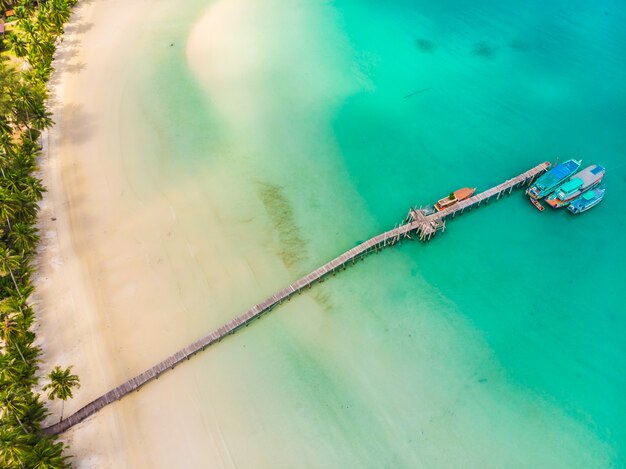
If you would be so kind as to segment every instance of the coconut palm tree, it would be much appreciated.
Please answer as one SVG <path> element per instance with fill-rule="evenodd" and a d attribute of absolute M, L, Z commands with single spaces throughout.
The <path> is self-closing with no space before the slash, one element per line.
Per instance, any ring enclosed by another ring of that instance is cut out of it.
<path fill-rule="evenodd" d="M 32 126 L 33 128 L 39 131 L 42 131 L 52 126 L 54 123 L 51 117 L 53 115 L 47 111 L 43 102 L 39 102 L 33 107 Z"/>
<path fill-rule="evenodd" d="M 13 243 L 13 247 L 24 253 L 32 253 L 39 239 L 37 227 L 34 225 L 22 222 L 18 222 L 13 225 L 13 228 L 8 235 L 9 240 Z"/>
<path fill-rule="evenodd" d="M 14 417 L 22 428 L 23 424 L 21 419 L 28 409 L 28 402 L 24 392 L 24 388 L 12 385 L 4 388 L 0 393 L 0 407 L 3 419 Z"/>
<path fill-rule="evenodd" d="M 19 345 L 19 338 L 26 332 L 21 326 L 15 315 L 5 314 L 0 321 L 0 337 L 4 342 L 5 346 L 5 350 L 13 346 L 15 347 L 24 363 L 28 363 Z"/>
<path fill-rule="evenodd" d="M 0 466 L 10 468 L 19 467 L 23 468 L 28 456 L 30 450 L 27 436 L 13 429 L 4 426 L 0 426 Z"/>
<path fill-rule="evenodd" d="M 48 414 L 48 412 L 44 404 L 39 399 L 39 395 L 32 395 L 31 393 L 32 398 L 29 403 L 28 407 L 22 418 L 24 428 L 26 432 L 33 434 L 38 434 L 41 430 L 42 423 Z"/>
<path fill-rule="evenodd" d="M 6 40 L 9 46 L 14 52 L 18 57 L 25 57 L 28 53 L 28 44 L 24 37 L 13 32 L 6 36 Z"/>
<path fill-rule="evenodd" d="M 72 390 L 74 388 L 80 388 L 79 376 L 71 374 L 71 366 L 63 370 L 58 365 L 48 374 L 49 383 L 43 386 L 42 390 L 48 391 L 48 398 L 51 400 L 58 398 L 62 400 L 62 408 L 60 421 L 62 420 L 64 408 L 64 404 L 67 399 L 73 397 Z"/>
<path fill-rule="evenodd" d="M 0 93 L 0 114 L 3 115 L 8 113 L 11 105 L 8 92 L 7 91 L 15 85 L 17 81 L 17 76 L 14 70 L 6 65 L 4 61 L 0 61 L 0 89 L 3 93 Z"/>
<path fill-rule="evenodd" d="M 12 229 L 12 224 L 11 222 L 15 217 L 19 209 L 19 199 L 10 191 L 6 187 L 10 181 L 4 179 L 3 184 L 4 187 L 0 187 L 0 221 L 5 222 L 10 232 Z M 2 267 L 0 267 L 0 272 L 2 271 Z M 3 276 L 1 272 L 0 276 Z"/>
<path fill-rule="evenodd" d="M 9 249 L 4 246 L 0 245 L 0 277 L 3 277 L 10 273 L 10 275 L 17 292 L 21 297 L 20 291 L 14 273 L 14 271 L 20 267 L 21 261 L 20 256 L 16 255 Z"/>
<path fill-rule="evenodd" d="M 57 443 L 48 438 L 42 438 L 34 447 L 28 457 L 28 462 L 29 468 L 36 469 L 63 469 L 68 467 L 67 461 L 67 457 L 62 455 L 64 447 L 62 443 Z"/>
<path fill-rule="evenodd" d="M 13 104 L 13 116 L 16 124 L 21 127 L 25 127 L 28 132 L 30 138 L 32 139 L 31 126 L 31 115 L 35 112 L 37 104 L 36 98 L 28 87 L 24 85 L 21 85 L 13 92 L 11 97 Z"/>
<path fill-rule="evenodd" d="M 37 381 L 34 375 L 35 371 L 35 367 L 29 363 L 25 363 L 11 353 L 3 353 L 0 357 L 0 388 L 11 384 L 15 384 L 20 386 L 29 387 L 33 386 Z"/>

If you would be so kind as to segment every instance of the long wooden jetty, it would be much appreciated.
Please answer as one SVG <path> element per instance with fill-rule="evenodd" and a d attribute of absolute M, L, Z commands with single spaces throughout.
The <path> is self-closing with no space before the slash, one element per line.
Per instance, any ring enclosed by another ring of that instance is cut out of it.
<path fill-rule="evenodd" d="M 431 213 L 427 211 L 411 208 L 405 223 L 370 239 L 345 252 L 339 256 L 266 299 L 212 332 L 187 346 L 140 374 L 132 378 L 89 403 L 70 416 L 44 429 L 47 434 L 59 434 L 78 424 L 104 407 L 120 399 L 158 377 L 194 355 L 246 325 L 305 288 L 309 287 L 314 283 L 374 251 L 393 245 L 415 233 L 421 241 L 428 241 L 439 231 L 445 230 L 446 220 L 489 201 L 493 199 L 498 199 L 504 194 L 522 186 L 531 184 L 534 179 L 546 171 L 550 166 L 550 162 L 545 162 L 515 177 L 439 212 Z"/>

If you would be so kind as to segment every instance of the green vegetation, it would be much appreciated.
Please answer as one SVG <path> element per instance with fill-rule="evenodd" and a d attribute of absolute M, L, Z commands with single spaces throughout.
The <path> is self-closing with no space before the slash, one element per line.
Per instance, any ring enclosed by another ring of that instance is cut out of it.
<path fill-rule="evenodd" d="M 67 399 L 73 397 L 72 390 L 75 387 L 79 389 L 80 385 L 78 376 L 71 374 L 71 366 L 63 370 L 57 365 L 50 373 L 48 376 L 50 382 L 43 387 L 42 390 L 48 390 L 48 398 L 52 400 L 58 398 L 62 400 L 63 404 L 60 419 L 61 422 L 63 416 L 64 404 Z"/>
<path fill-rule="evenodd" d="M 39 237 L 37 227 L 38 204 L 45 189 L 35 174 L 40 150 L 40 133 L 52 125 L 52 119 L 46 108 L 47 92 L 46 85 L 51 73 L 56 40 L 62 33 L 76 0 L 0 0 L 0 21 L 4 23 L 6 10 L 13 9 L 15 19 L 4 36 L 0 36 L 0 158 L 0 468 L 52 469 L 69 467 L 67 457 L 63 455 L 64 445 L 42 432 L 41 423 L 48 413 L 39 394 L 38 364 L 41 351 L 34 343 L 36 334 L 32 331 L 34 312 L 29 303 L 29 297 L 33 289 L 31 281 L 32 263 Z M 78 386 L 78 378 L 68 369 L 55 368 L 49 375 L 50 382 L 42 388 L 48 390 L 50 399 L 72 397 L 72 388 Z"/>

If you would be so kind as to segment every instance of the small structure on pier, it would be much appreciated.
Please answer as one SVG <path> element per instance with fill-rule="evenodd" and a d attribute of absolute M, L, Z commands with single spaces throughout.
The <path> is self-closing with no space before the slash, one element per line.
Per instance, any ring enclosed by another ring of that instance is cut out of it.
<path fill-rule="evenodd" d="M 501 195 L 508 192 L 509 194 L 515 189 L 525 185 L 530 185 L 536 178 L 550 168 L 551 163 L 545 162 L 536 167 L 485 191 L 456 203 L 450 207 L 437 212 L 432 212 L 427 209 L 419 209 L 411 208 L 407 217 L 407 221 L 411 221 L 419 226 L 415 230 L 421 241 L 428 241 L 439 231 L 445 231 L 446 223 L 446 218 L 454 218 L 456 214 L 462 213 L 466 210 L 471 211 L 473 207 L 478 207 L 482 202 L 487 203 L 493 198 L 499 199 Z"/>

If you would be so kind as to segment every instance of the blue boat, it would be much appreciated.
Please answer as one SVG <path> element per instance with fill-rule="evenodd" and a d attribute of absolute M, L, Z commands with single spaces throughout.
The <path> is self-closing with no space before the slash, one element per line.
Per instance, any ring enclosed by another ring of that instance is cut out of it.
<path fill-rule="evenodd" d="M 575 174 L 565 183 L 558 188 L 549 196 L 545 199 L 548 204 L 554 208 L 562 207 L 567 205 L 587 191 L 594 188 L 600 184 L 606 171 L 604 167 L 596 164 L 590 166 Z"/>
<path fill-rule="evenodd" d="M 540 177 L 526 192 L 529 197 L 536 200 L 547 196 L 552 192 L 566 179 L 573 175 L 579 168 L 582 161 L 571 159 L 563 163 L 557 165 L 545 174 Z"/>
<path fill-rule="evenodd" d="M 571 202 L 569 206 L 567 207 L 570 212 L 576 214 L 581 213 L 588 210 L 596 205 L 600 203 L 604 196 L 605 192 L 605 188 L 601 186 L 587 192 L 582 195 Z"/>

